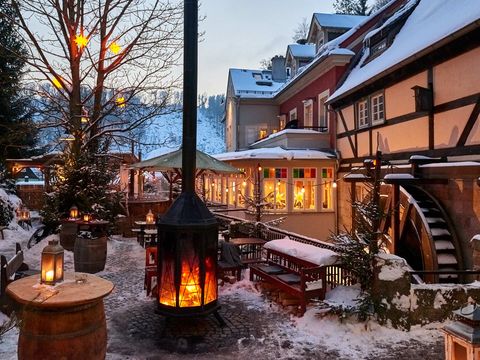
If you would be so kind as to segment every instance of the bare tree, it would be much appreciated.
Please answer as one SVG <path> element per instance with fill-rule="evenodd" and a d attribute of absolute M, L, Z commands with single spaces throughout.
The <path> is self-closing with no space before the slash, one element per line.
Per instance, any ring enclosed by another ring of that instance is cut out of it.
<path fill-rule="evenodd" d="M 309 31 L 310 25 L 306 18 L 304 17 L 300 23 L 299 22 L 296 28 L 295 28 L 293 37 L 292 38 L 293 41 L 296 42 L 299 40 L 307 39 Z"/>
<path fill-rule="evenodd" d="M 132 130 L 166 111 L 169 100 L 178 80 L 173 74 L 174 66 L 178 63 L 182 38 L 181 28 L 183 17 L 181 1 L 161 0 L 12 0 L 18 18 L 14 18 L 28 47 L 26 55 L 21 54 L 29 67 L 27 80 L 35 84 L 34 89 L 44 120 L 40 126 L 60 128 L 69 135 L 71 155 L 74 160 L 81 152 L 97 153 L 105 151 L 116 141 L 128 140 Z"/>

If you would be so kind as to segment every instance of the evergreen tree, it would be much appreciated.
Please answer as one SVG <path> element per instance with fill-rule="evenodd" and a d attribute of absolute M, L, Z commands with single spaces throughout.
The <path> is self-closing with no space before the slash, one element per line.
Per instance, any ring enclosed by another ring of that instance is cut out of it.
<path fill-rule="evenodd" d="M 22 70 L 25 64 L 21 57 L 26 51 L 23 43 L 16 30 L 12 20 L 14 12 L 9 0 L 0 0 L 0 44 L 0 164 L 7 158 L 13 158 L 23 156 L 28 154 L 29 150 L 35 143 L 35 133 L 28 109 L 28 100 L 22 93 L 20 85 L 22 74 Z"/>
<path fill-rule="evenodd" d="M 383 236 L 379 232 L 380 222 L 386 215 L 383 211 L 380 204 L 380 179 L 381 153 L 377 152 L 375 162 L 366 163 L 366 167 L 370 169 L 366 175 L 372 180 L 364 185 L 368 188 L 368 195 L 361 201 L 356 201 L 352 203 L 353 212 L 352 229 L 348 232 L 333 236 L 333 240 L 338 246 L 341 261 L 344 267 L 350 271 L 354 275 L 361 287 L 362 295 L 358 300 L 359 310 L 359 319 L 364 320 L 369 316 L 377 313 L 382 305 L 379 300 L 374 296 L 373 291 L 374 266 L 376 257 L 382 247 Z"/>
<path fill-rule="evenodd" d="M 369 15 L 369 9 L 367 4 L 367 0 L 335 0 L 335 2 L 333 5 L 336 12 L 340 14 L 363 15 Z"/>

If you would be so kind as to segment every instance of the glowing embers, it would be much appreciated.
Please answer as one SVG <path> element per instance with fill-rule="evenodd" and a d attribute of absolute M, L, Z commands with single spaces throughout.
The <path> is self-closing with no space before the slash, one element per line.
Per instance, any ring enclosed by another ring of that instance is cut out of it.
<path fill-rule="evenodd" d="M 202 270 L 200 264 L 199 257 L 193 254 L 193 250 L 185 252 L 181 263 L 180 280 L 178 288 L 178 305 L 177 300 L 176 286 L 174 272 L 174 261 L 166 258 L 162 266 L 162 272 L 160 284 L 159 302 L 164 305 L 178 307 L 198 307 L 209 303 L 217 299 L 217 294 L 215 265 L 214 260 L 209 257 L 205 257 L 204 272 Z M 204 273 L 203 302 L 202 299 L 202 273 Z"/>

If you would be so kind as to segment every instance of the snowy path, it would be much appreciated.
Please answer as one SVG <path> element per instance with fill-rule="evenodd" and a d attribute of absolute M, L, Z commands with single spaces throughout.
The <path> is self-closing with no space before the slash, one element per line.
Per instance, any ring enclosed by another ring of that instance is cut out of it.
<path fill-rule="evenodd" d="M 408 333 L 382 327 L 373 322 L 369 324 L 369 331 L 365 331 L 365 325 L 352 322 L 341 323 L 334 317 L 318 319 L 314 307 L 310 308 L 303 318 L 291 317 L 281 308 L 265 299 L 248 280 L 220 287 L 221 314 L 227 323 L 227 328 L 220 328 L 213 317 L 185 322 L 168 321 L 154 313 L 155 305 L 152 299 L 146 297 L 143 288 L 143 278 L 144 250 L 132 239 L 114 237 L 108 244 L 108 256 L 106 270 L 97 274 L 113 282 L 116 287 L 113 293 L 105 299 L 108 335 L 107 360 L 120 360 L 195 359 L 200 360 L 223 359 L 248 359 L 254 357 L 259 360 L 280 359 L 332 359 L 433 360 L 443 359 L 443 339 L 439 329 L 416 328 Z M 16 359 L 16 343 L 19 332 L 11 331 L 0 340 L 0 359 Z M 43 244 L 33 247 L 29 257 L 37 257 Z M 70 253 L 67 257 L 67 263 L 72 260 Z"/>

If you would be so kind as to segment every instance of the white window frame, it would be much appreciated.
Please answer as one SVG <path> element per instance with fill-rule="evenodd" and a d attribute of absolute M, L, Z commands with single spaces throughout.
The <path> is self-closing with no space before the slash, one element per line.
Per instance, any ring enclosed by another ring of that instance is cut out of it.
<path fill-rule="evenodd" d="M 313 101 L 312 99 L 308 99 L 310 100 L 306 100 L 303 104 L 304 105 L 303 109 L 304 111 L 303 122 L 303 126 L 306 127 L 313 127 Z M 307 108 L 310 108 L 308 119 L 307 116 Z"/>
<path fill-rule="evenodd" d="M 355 109 L 357 120 L 356 118 L 357 127 L 360 128 L 364 128 L 369 126 L 369 119 L 368 98 L 365 98 L 355 103 Z M 360 109 L 361 105 L 363 105 L 363 109 Z"/>
<path fill-rule="evenodd" d="M 385 122 L 385 103 L 384 94 L 385 93 L 381 92 L 375 94 L 370 97 L 370 109 L 371 119 L 372 125 L 381 124 Z M 382 101 L 377 101 L 377 100 L 381 100 Z"/>
<path fill-rule="evenodd" d="M 294 109 L 290 110 L 289 115 L 289 121 L 296 120 L 298 120 L 297 115 L 297 108 L 295 107 Z"/>
<path fill-rule="evenodd" d="M 330 95 L 330 93 L 329 88 L 318 95 L 318 124 L 319 128 L 320 128 L 320 132 L 328 133 L 330 128 L 329 127 L 329 115 L 327 107 L 328 106 L 324 104 Z M 324 115 L 323 120 L 324 126 L 322 126 L 321 116 L 322 114 L 322 109 Z M 322 127 L 327 128 L 324 130 L 321 129 Z"/>

